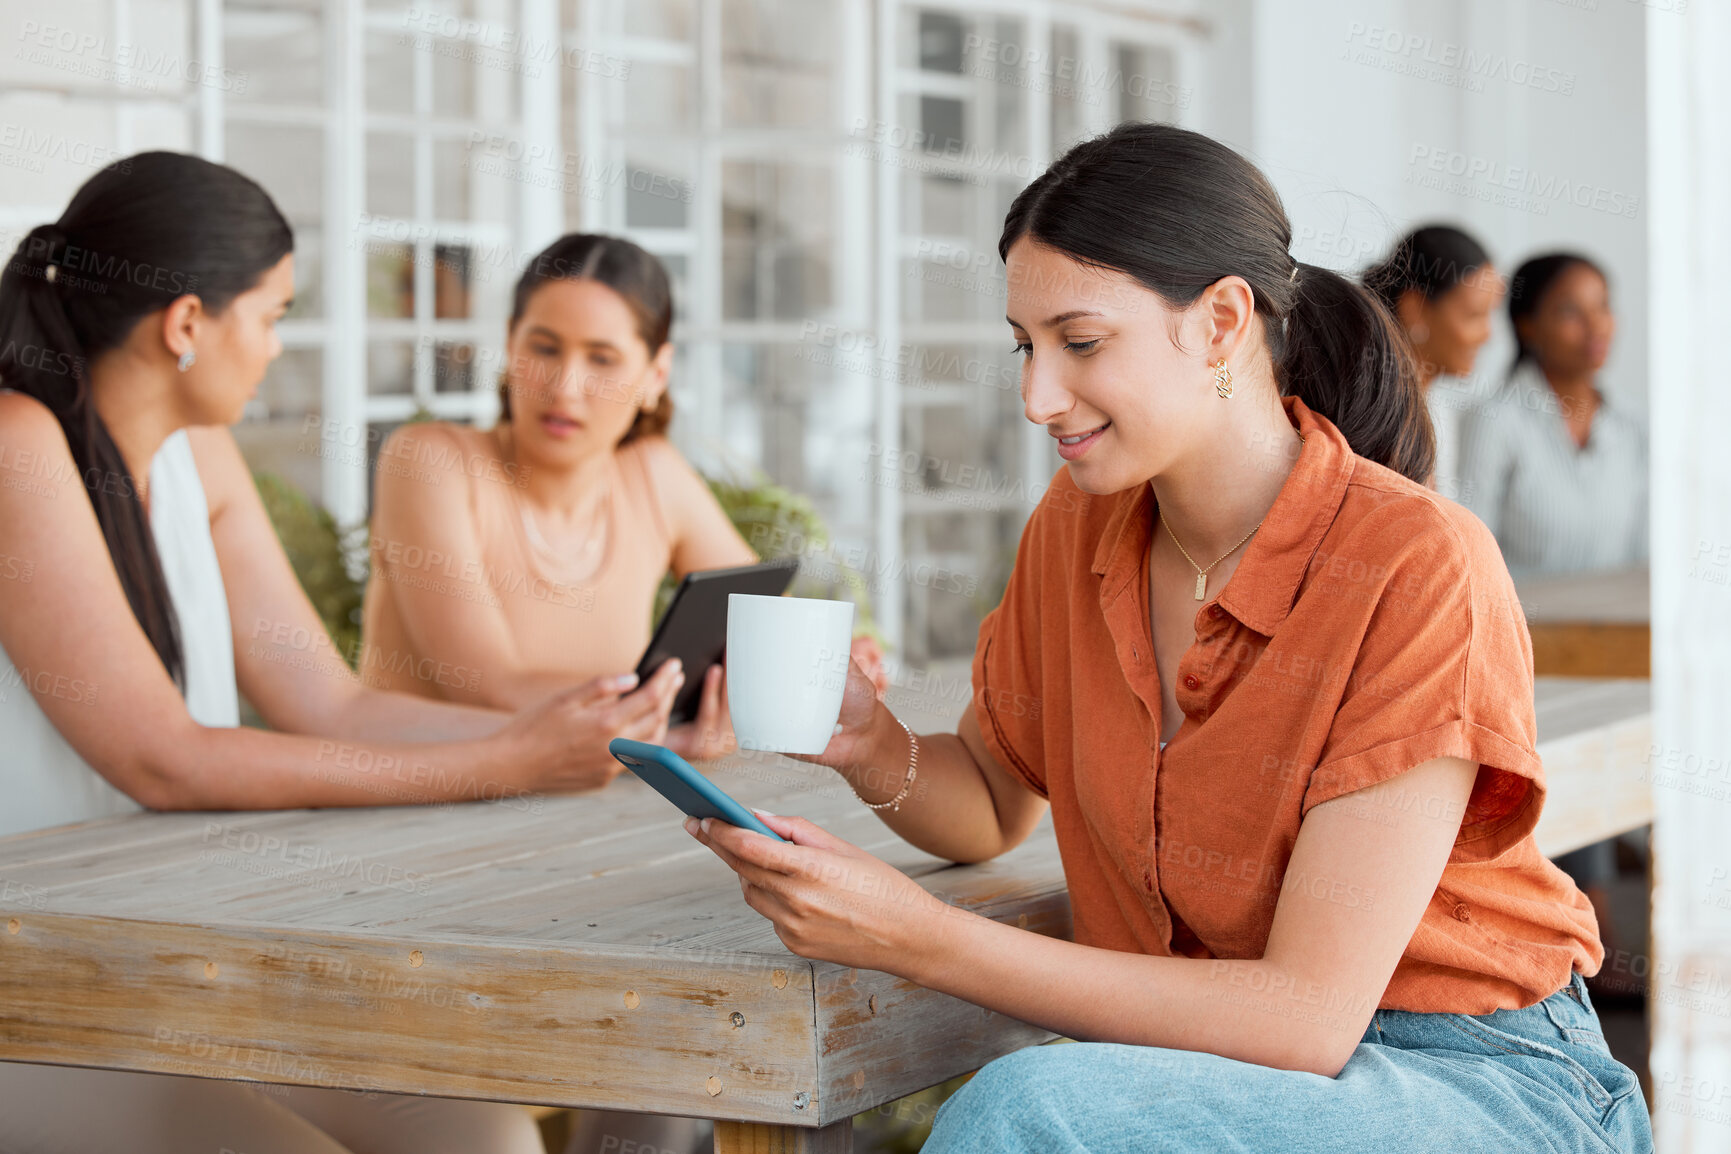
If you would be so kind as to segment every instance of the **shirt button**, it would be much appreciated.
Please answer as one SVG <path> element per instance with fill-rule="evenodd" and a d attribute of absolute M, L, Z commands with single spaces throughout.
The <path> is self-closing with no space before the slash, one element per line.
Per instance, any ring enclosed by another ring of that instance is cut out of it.
<path fill-rule="evenodd" d="M 1184 680 L 1184 684 L 1186 688 L 1193 691 L 1199 688 L 1200 683 L 1198 679 L 1195 675 L 1187 675 Z"/>
<path fill-rule="evenodd" d="M 1464 904 L 1458 904 L 1454 907 L 1453 914 L 1456 919 L 1462 922 L 1470 921 L 1471 916 L 1468 907 Z"/>

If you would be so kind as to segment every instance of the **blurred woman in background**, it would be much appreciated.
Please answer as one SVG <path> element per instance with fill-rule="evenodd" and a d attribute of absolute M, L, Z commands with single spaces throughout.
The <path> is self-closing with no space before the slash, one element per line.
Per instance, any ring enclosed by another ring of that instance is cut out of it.
<path fill-rule="evenodd" d="M 1607 358 L 1615 329 L 1605 273 L 1586 256 L 1564 252 L 1530 258 L 1514 274 L 1508 305 L 1518 347 L 1507 383 L 1496 396 L 1469 413 L 1463 429 L 1462 473 L 1468 505 L 1492 528 L 1512 573 L 1519 575 L 1624 568 L 1647 561 L 1647 439 L 1641 423 L 1598 389 L 1597 377 Z M 1609 888 L 1619 875 L 1615 839 L 1607 839 L 1555 859 L 1592 902 L 1607 950 L 1619 948 Z M 1598 975 L 1593 986 L 1601 998 L 1618 996 Z"/>
<path fill-rule="evenodd" d="M 514 288 L 498 423 L 486 431 L 442 421 L 403 425 L 384 443 L 381 460 L 416 460 L 419 468 L 379 471 L 372 527 L 373 571 L 364 606 L 363 673 L 396 690 L 497 708 L 523 708 L 590 677 L 630 673 L 650 642 L 652 601 L 664 574 L 753 564 L 759 557 L 733 526 L 706 483 L 665 436 L 674 414 L 667 382 L 674 358 L 672 285 L 661 262 L 629 239 L 571 233 L 532 258 Z M 698 717 L 668 733 L 667 746 L 691 759 L 717 757 L 732 748 L 720 665 L 691 673 L 705 678 Z M 447 582 L 428 581 L 411 561 L 440 556 L 440 574 L 459 575 L 471 596 L 452 596 Z M 417 678 L 412 670 L 442 667 L 481 671 L 473 678 Z M 854 649 L 869 669 L 882 663 L 875 643 L 863 638 Z"/>
<path fill-rule="evenodd" d="M 613 735 L 659 741 L 680 677 L 669 667 L 634 692 L 614 678 L 581 683 L 521 716 L 367 688 L 348 667 L 295 578 L 230 431 L 282 347 L 274 326 L 290 306 L 294 282 L 291 229 L 265 191 L 234 170 L 191 156 L 152 151 L 100 171 L 80 189 L 58 222 L 31 230 L 0 274 L 0 543 L 29 579 L 11 582 L 0 605 L 0 684 L 30 689 L 0 695 L 0 835 L 152 809 L 241 810 L 436 802 L 603 785 L 621 769 L 604 748 Z M 510 1105 L 296 1086 L 269 1089 L 215 1079 L 0 1062 L 0 1144 L 11 1154 L 68 1154 L 123 1149 L 148 1154 L 233 1150 L 255 1154 L 542 1153 L 541 1137 L 526 1112 Z M 426 765 L 426 788 L 402 789 L 320 759 L 328 739 L 342 739 L 374 765 Z M 272 729 L 240 727 L 237 702 L 242 693 Z"/>
<path fill-rule="evenodd" d="M 1527 260 L 1513 275 L 1507 305 L 1518 348 L 1507 382 L 1497 394 L 1469 413 L 1463 425 L 1461 473 L 1465 503 L 1491 527 L 1513 575 L 1619 568 L 1644 563 L 1647 557 L 1647 448 L 1645 431 L 1636 418 L 1601 392 L 1597 378 L 1606 361 L 1615 329 L 1606 275 L 1591 259 L 1574 253 L 1553 253 Z"/>
<path fill-rule="evenodd" d="M 1452 226 L 1434 225 L 1416 229 L 1400 239 L 1387 259 L 1365 272 L 1362 282 L 1390 308 L 1412 344 L 1437 440 L 1437 461 L 1432 487 L 1452 499 L 1462 500 L 1458 474 L 1459 405 L 1444 402 L 1440 389 L 1432 388 L 1439 376 L 1470 377 L 1478 353 L 1491 334 L 1491 317 L 1503 299 L 1505 287 L 1486 250 L 1468 234 Z"/>

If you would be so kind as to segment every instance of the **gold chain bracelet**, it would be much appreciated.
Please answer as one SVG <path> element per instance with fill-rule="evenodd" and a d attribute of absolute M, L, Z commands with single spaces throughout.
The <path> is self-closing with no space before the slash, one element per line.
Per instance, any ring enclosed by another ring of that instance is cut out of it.
<path fill-rule="evenodd" d="M 911 743 L 910 760 L 905 780 L 901 788 L 893 798 L 881 803 L 870 803 L 860 799 L 867 807 L 875 810 L 890 808 L 892 812 L 899 811 L 899 806 L 906 796 L 914 781 L 917 774 L 918 746 L 917 738 L 905 723 L 898 718 L 896 719 L 907 734 Z M 857 786 L 855 788 L 856 796 L 858 796 Z"/>

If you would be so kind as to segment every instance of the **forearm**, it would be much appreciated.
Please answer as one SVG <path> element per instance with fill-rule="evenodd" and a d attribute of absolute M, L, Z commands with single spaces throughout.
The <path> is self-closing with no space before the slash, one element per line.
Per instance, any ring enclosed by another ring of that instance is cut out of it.
<path fill-rule="evenodd" d="M 435 700 L 411 694 L 361 688 L 347 705 L 323 729 L 320 735 L 353 741 L 383 741 L 448 742 L 482 738 L 492 735 L 510 721 L 510 713 L 495 708 Z"/>
<path fill-rule="evenodd" d="M 1374 1011 L 1374 1001 L 1345 993 L 1341 986 L 1292 972 L 1271 959 L 1224 960 L 1150 956 L 1085 946 L 1021 930 L 948 906 L 933 915 L 925 934 L 900 955 L 907 961 L 898 976 L 1074 1039 L 1202 1051 L 1260 1065 L 1334 1076 L 1350 1057 Z"/>
<path fill-rule="evenodd" d="M 899 807 L 876 810 L 879 817 L 903 839 L 926 852 L 956 862 L 978 862 L 1008 850 L 990 787 L 968 748 L 957 734 L 920 734 L 917 772 Z M 836 769 L 867 803 L 882 803 L 894 798 L 907 781 L 911 749 L 908 736 L 887 708 L 880 706 L 873 720 L 870 741 L 852 763 Z"/>
<path fill-rule="evenodd" d="M 341 806 L 373 806 L 492 799 L 519 794 L 525 775 L 522 755 L 501 738 L 446 742 L 362 741 L 281 734 L 246 728 L 210 728 L 190 724 L 176 740 L 146 754 L 117 784 L 148 808 L 167 810 L 223 809 L 248 810 Z"/>
<path fill-rule="evenodd" d="M 503 712 L 508 715 L 539 705 L 554 696 L 578 686 L 585 679 L 565 671 L 514 668 L 490 662 L 479 676 L 470 683 L 448 687 L 445 691 L 454 703 L 474 709 Z"/>

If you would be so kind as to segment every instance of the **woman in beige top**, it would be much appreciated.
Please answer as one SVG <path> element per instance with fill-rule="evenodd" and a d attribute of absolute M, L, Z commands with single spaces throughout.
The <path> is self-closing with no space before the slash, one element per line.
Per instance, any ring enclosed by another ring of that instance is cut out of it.
<path fill-rule="evenodd" d="M 671 292 L 666 272 L 656 258 L 626 239 L 575 233 L 560 239 L 532 260 L 515 287 L 499 423 L 487 432 L 447 423 L 418 423 L 398 429 L 382 446 L 372 529 L 372 576 L 365 602 L 361 671 L 370 684 L 471 704 L 520 709 L 589 677 L 631 674 L 649 640 L 653 597 L 664 574 L 749 564 L 757 560 L 702 480 L 664 436 L 673 412 L 666 386 L 673 357 Z M 720 666 L 708 669 L 697 721 L 670 729 L 665 744 L 689 758 L 714 757 L 732 748 Z M 861 642 L 862 658 L 877 657 L 869 642 Z"/>

